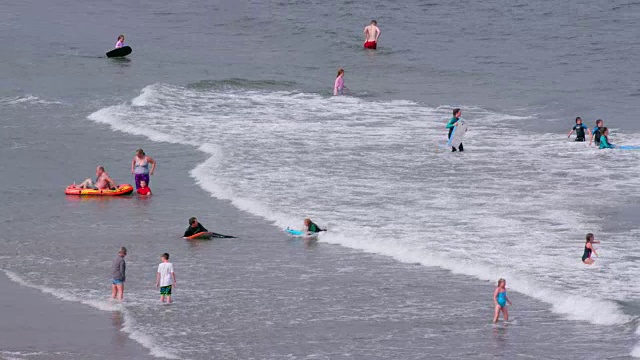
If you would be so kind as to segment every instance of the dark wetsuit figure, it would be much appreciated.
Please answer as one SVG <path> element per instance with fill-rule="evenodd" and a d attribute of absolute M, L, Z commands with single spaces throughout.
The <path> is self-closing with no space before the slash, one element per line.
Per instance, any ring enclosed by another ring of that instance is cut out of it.
<path fill-rule="evenodd" d="M 208 232 L 208 230 L 203 226 L 202 226 L 199 222 L 196 227 L 189 226 L 185 232 L 184 235 L 184 237 L 188 237 L 201 232 Z"/>
<path fill-rule="evenodd" d="M 324 230 L 319 228 L 315 223 L 311 222 L 309 226 L 308 227 L 308 231 L 311 232 L 316 233 Z"/>
<path fill-rule="evenodd" d="M 596 145 L 598 145 L 600 144 L 601 132 L 601 128 L 600 128 L 597 126 L 595 126 L 592 131 L 594 137 L 594 141 Z"/>
<path fill-rule="evenodd" d="M 586 125 L 582 124 L 576 124 L 572 129 L 576 131 L 576 136 L 575 141 L 579 141 L 584 142 L 585 140 L 585 129 L 589 129 L 588 128 Z"/>

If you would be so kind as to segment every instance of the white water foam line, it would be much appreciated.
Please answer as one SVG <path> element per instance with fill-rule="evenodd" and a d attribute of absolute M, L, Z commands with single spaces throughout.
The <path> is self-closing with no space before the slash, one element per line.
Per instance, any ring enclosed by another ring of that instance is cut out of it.
<path fill-rule="evenodd" d="M 519 118 L 478 109 L 464 110 L 471 127 L 464 144 L 469 146 L 463 157 L 424 144 L 442 142 L 448 107 L 430 108 L 408 101 L 368 102 L 352 98 L 325 98 L 312 94 L 297 94 L 292 92 L 238 91 L 223 93 L 196 91 L 168 85 L 148 85 L 129 105 L 112 106 L 91 114 L 88 119 L 110 125 L 114 130 L 145 136 L 153 141 L 190 145 L 212 156 L 189 173 L 200 186 L 216 198 L 228 200 L 238 208 L 274 222 L 280 228 L 299 223 L 301 218 L 308 215 L 336 225 L 319 240 L 395 258 L 404 262 L 435 266 L 490 282 L 505 276 L 509 288 L 550 304 L 553 311 L 570 319 L 605 325 L 622 324 L 631 321 L 614 300 L 637 296 L 637 288 L 626 287 L 624 292 L 612 290 L 633 276 L 633 266 L 624 266 L 621 257 L 631 249 L 614 247 L 623 241 L 612 242 L 607 249 L 608 259 L 589 269 L 579 262 L 582 244 L 572 229 L 598 230 L 592 218 L 573 205 L 572 189 L 588 182 L 591 192 L 618 194 L 621 187 L 633 187 L 640 184 L 633 170 L 639 156 L 631 152 L 603 152 L 587 145 L 557 140 L 555 134 L 530 134 L 519 129 Z M 617 297 L 609 299 L 579 295 L 582 282 L 598 287 L 598 293 Z M 362 228 L 370 221 L 381 224 L 376 234 Z M 468 256 L 476 246 L 486 250 L 482 257 Z M 435 239 L 446 239 L 446 246 L 430 247 Z M 621 142 L 630 141 L 634 136 L 620 134 Z M 540 252 L 538 246 L 549 247 L 555 250 Z M 599 308 L 597 316 L 585 309 Z M 304 164 L 320 164 L 317 170 Z M 578 161 L 586 166 L 570 167 Z M 511 140 L 503 144 L 506 132 Z M 428 226 L 428 236 L 420 228 Z"/>

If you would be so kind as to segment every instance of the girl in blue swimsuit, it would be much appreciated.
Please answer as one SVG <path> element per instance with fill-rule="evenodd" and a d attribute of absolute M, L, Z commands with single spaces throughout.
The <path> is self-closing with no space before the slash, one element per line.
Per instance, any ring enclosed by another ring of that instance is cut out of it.
<path fill-rule="evenodd" d="M 494 298 L 495 310 L 493 323 L 497 323 L 499 316 L 501 310 L 503 314 L 504 321 L 508 321 L 508 311 L 506 306 L 507 304 L 512 305 L 511 301 L 508 298 L 506 292 L 506 280 L 502 278 L 498 280 L 498 285 L 495 290 L 493 298 Z"/>

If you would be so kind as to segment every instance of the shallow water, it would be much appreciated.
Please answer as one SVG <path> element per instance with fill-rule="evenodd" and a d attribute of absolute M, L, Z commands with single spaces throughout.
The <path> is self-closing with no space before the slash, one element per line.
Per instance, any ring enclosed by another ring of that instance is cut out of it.
<path fill-rule="evenodd" d="M 46 9 L 29 1 L 0 5 L 1 40 L 16 51 L 1 55 L 0 71 L 9 75 L 0 88 L 5 187 L 0 193 L 5 203 L 3 232 L 4 266 L 17 280 L 44 290 L 62 287 L 61 298 L 112 311 L 104 299 L 109 262 L 120 244 L 130 245 L 131 290 L 125 309 L 128 333 L 158 356 L 205 358 L 213 353 L 222 358 L 338 358 L 342 357 L 421 358 L 425 352 L 440 358 L 585 356 L 583 339 L 602 339 L 589 355 L 623 357 L 633 352 L 638 314 L 637 253 L 637 151 L 599 151 L 563 137 L 578 114 L 591 126 L 595 118 L 604 117 L 614 143 L 638 145 L 634 78 L 639 6 L 629 2 L 552 4 L 495 2 L 375 4 L 373 8 L 358 3 L 268 2 L 201 4 L 61 3 Z M 74 199 L 62 197 L 60 188 L 90 175 L 98 162 L 123 181 L 130 177 L 127 166 L 134 149 L 142 146 L 161 164 L 151 185 L 156 195 L 150 199 Z M 158 253 L 171 252 L 185 288 L 178 287 L 176 306 L 160 308 L 152 284 Z M 498 277 L 507 277 L 512 298 L 522 297 L 514 309 L 515 323 L 506 328 L 489 326 L 492 285 Z M 196 214 L 216 231 L 241 235 L 239 242 L 184 243 L 174 236 L 183 231 L 185 219 Z M 460 106 L 470 126 L 463 154 L 453 154 L 438 145 L 446 140 L 443 127 L 453 106 Z M 304 215 L 331 229 L 314 245 L 290 240 L 276 229 L 298 225 Z M 383 31 L 378 52 L 362 51 L 359 32 L 373 16 Z M 135 51 L 127 61 L 113 61 L 100 57 L 122 31 Z M 584 267 L 579 259 L 587 231 L 603 241 L 596 267 Z M 353 97 L 331 98 L 330 91 L 337 67 L 344 67 Z M 550 351 L 527 345 L 524 339 L 544 337 Z M 453 306 L 438 307 L 439 294 L 446 291 Z M 168 321 L 172 331 L 156 331 Z"/>

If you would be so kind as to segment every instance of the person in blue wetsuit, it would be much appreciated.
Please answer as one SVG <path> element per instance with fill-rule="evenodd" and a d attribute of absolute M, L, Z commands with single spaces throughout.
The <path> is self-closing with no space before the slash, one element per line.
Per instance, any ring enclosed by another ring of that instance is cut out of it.
<path fill-rule="evenodd" d="M 610 143 L 608 138 L 609 132 L 607 127 L 603 127 L 605 128 L 602 128 L 601 133 L 599 149 L 615 148 L 617 146 L 614 144 Z"/>
<path fill-rule="evenodd" d="M 582 119 L 578 116 L 575 120 L 576 124 L 569 133 L 568 136 L 569 138 L 574 131 L 576 132 L 576 136 L 575 141 L 585 142 L 585 129 L 590 135 L 591 133 L 588 127 L 582 123 Z"/>
<path fill-rule="evenodd" d="M 597 147 L 600 145 L 601 132 L 603 128 L 604 124 L 602 119 L 598 119 L 596 122 L 596 125 L 592 130 L 589 144 L 590 146 L 593 141 Z"/>
<path fill-rule="evenodd" d="M 582 258 L 582 262 L 588 265 L 592 264 L 596 261 L 590 257 L 592 253 L 598 256 L 598 255 L 593 247 L 593 244 L 598 243 L 600 243 L 600 241 L 594 239 L 594 235 L 592 233 L 588 233 L 586 236 L 586 241 L 584 250 Z"/>
<path fill-rule="evenodd" d="M 494 318 L 493 322 L 497 323 L 499 316 L 501 310 L 502 312 L 504 321 L 508 321 L 508 311 L 506 306 L 507 304 L 512 305 L 511 301 L 508 298 L 506 292 L 506 280 L 502 278 L 498 280 L 498 285 L 495 290 L 493 298 L 495 306 Z"/>
<path fill-rule="evenodd" d="M 454 129 L 456 125 L 457 126 L 461 116 L 461 109 L 457 108 L 453 110 L 453 117 L 451 118 L 446 126 L 449 130 L 448 135 L 448 139 L 450 139 Z M 459 150 L 460 152 L 464 151 L 463 145 L 461 142 L 457 150 L 453 145 L 452 148 L 452 152 L 458 151 Z"/>

